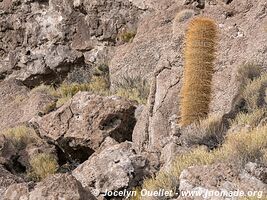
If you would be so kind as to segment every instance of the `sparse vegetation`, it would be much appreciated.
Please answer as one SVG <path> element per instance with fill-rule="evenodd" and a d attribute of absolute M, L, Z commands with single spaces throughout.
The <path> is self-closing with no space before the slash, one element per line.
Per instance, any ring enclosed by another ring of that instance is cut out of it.
<path fill-rule="evenodd" d="M 57 108 L 61 107 L 61 106 L 72 98 L 72 96 L 65 96 L 67 97 L 62 97 L 57 100 L 56 105 Z"/>
<path fill-rule="evenodd" d="M 5 130 L 4 131 L 0 133 L 1 134 L 8 138 L 18 150 L 24 149 L 28 144 L 34 143 L 38 142 L 38 138 L 39 139 L 34 130 L 23 125 L 19 126 Z"/>
<path fill-rule="evenodd" d="M 189 153 L 180 155 L 176 158 L 172 164 L 171 168 L 167 171 L 162 171 L 157 174 L 155 178 L 148 179 L 144 181 L 143 187 L 150 190 L 157 190 L 160 188 L 168 190 L 175 190 L 178 184 L 179 177 L 182 171 L 190 166 L 199 165 L 208 165 L 219 162 L 224 162 L 234 165 L 238 169 L 242 169 L 245 163 L 252 162 L 263 163 L 266 161 L 267 143 L 267 125 L 260 128 L 256 128 L 249 132 L 244 132 L 232 133 L 227 136 L 226 141 L 221 147 L 209 152 L 201 147 L 196 149 Z"/>
<path fill-rule="evenodd" d="M 150 91 L 150 87 L 147 80 L 139 76 L 134 77 L 127 75 L 122 76 L 119 82 L 114 83 L 114 89 L 113 93 L 110 90 L 109 69 L 106 63 L 98 66 L 94 69 L 93 74 L 89 82 L 85 83 L 70 83 L 64 82 L 56 89 L 50 86 L 45 85 L 41 85 L 31 90 L 32 93 L 39 91 L 53 96 L 57 98 L 57 102 L 54 104 L 48 105 L 44 112 L 46 114 L 48 113 L 57 107 L 57 108 L 61 106 L 70 99 L 77 93 L 80 91 L 87 91 L 91 92 L 95 94 L 104 95 L 115 95 L 123 97 L 137 102 L 140 104 L 146 104 L 147 99 Z"/>
<path fill-rule="evenodd" d="M 57 94 L 55 88 L 52 87 L 52 86 L 41 84 L 43 85 L 40 85 L 32 89 L 31 92 L 32 94 L 38 92 L 48 94 L 54 96 L 58 95 Z"/>
<path fill-rule="evenodd" d="M 71 97 L 73 96 L 80 91 L 90 91 L 90 85 L 86 83 L 84 84 L 73 83 L 71 84 L 63 83 L 57 90 L 58 96 L 61 98 Z"/>
<path fill-rule="evenodd" d="M 129 199 L 132 200 L 141 200 L 141 192 L 142 188 L 140 187 L 136 187 L 138 188 L 134 188 L 133 191 L 136 192 L 136 195 L 133 196 Z"/>
<path fill-rule="evenodd" d="M 120 79 L 120 82 L 118 82 L 114 84 L 115 88 L 115 95 L 116 95 L 130 99 L 136 101 L 140 104 L 146 104 L 148 96 L 149 96 L 150 88 L 150 87 L 147 81 L 140 76 L 132 77 L 128 75 L 124 76 L 123 75 Z"/>
<path fill-rule="evenodd" d="M 250 81 L 252 81 L 257 78 L 261 76 L 262 71 L 261 67 L 252 63 L 247 63 L 249 64 L 245 64 L 239 67 L 237 74 L 237 79 L 239 83 L 243 86 L 247 85 Z"/>
<path fill-rule="evenodd" d="M 144 188 L 151 191 L 157 191 L 160 189 L 164 189 L 167 191 L 173 190 L 176 194 L 177 190 L 177 186 L 179 185 L 179 178 L 182 171 L 187 168 L 191 166 L 198 165 L 202 165 L 211 164 L 213 163 L 215 159 L 214 154 L 208 152 L 205 148 L 201 147 L 199 147 L 191 152 L 184 154 L 180 155 L 176 158 L 172 164 L 171 168 L 167 171 L 162 171 L 158 173 L 155 177 L 150 179 L 146 179 L 144 182 L 143 187 Z"/>
<path fill-rule="evenodd" d="M 265 104 L 265 91 L 267 87 L 267 73 L 263 74 L 259 77 L 248 82 L 248 83 L 245 87 L 242 93 L 242 98 L 245 100 L 246 104 L 246 108 L 248 111 L 252 111 L 261 107 Z"/>
<path fill-rule="evenodd" d="M 260 128 L 256 128 L 249 132 L 246 132 L 242 131 L 237 133 L 233 133 L 229 134 L 225 143 L 226 144 L 223 144 L 222 148 L 218 149 L 216 153 L 218 159 L 227 161 L 230 163 L 235 164 L 238 168 L 242 168 L 244 164 L 248 163 L 249 162 L 256 162 L 260 163 L 263 158 L 264 153 L 267 147 L 267 126 L 264 126 Z"/>
<path fill-rule="evenodd" d="M 41 153 L 36 155 L 30 160 L 30 164 L 32 168 L 33 169 L 29 172 L 28 176 L 35 180 L 41 180 L 52 174 L 56 173 L 56 172 L 58 168 L 58 164 L 56 159 L 53 155 L 45 153 Z"/>
<path fill-rule="evenodd" d="M 259 108 L 261 109 L 256 109 L 253 111 L 249 113 L 246 113 L 242 112 L 238 113 L 236 117 L 232 122 L 231 126 L 233 127 L 237 127 L 243 129 L 241 128 L 246 128 L 249 130 L 251 130 L 255 128 L 260 125 L 264 125 L 264 123 L 261 123 L 263 119 L 265 119 L 267 116 L 267 109 L 265 108 Z"/>
<path fill-rule="evenodd" d="M 128 31 L 121 33 L 120 36 L 121 41 L 123 41 L 125 43 L 131 42 L 135 36 L 136 34 L 136 32 Z"/>
<path fill-rule="evenodd" d="M 96 93 L 103 94 L 108 91 L 109 84 L 106 81 L 103 77 L 99 77 L 95 76 L 96 77 L 92 77 L 92 79 L 90 83 L 78 84 L 79 83 L 65 84 L 63 83 L 57 90 L 58 95 L 62 98 L 71 97 L 73 96 L 80 91 L 90 91 Z"/>
<path fill-rule="evenodd" d="M 57 103 L 56 102 L 52 102 L 48 104 L 47 104 L 43 110 L 42 111 L 43 114 L 46 114 L 50 112 L 56 108 L 57 107 Z"/>
<path fill-rule="evenodd" d="M 53 96 L 57 98 L 57 102 L 52 104 L 48 105 L 44 112 L 47 113 L 54 109 L 55 107 L 59 107 L 67 101 L 73 96 L 80 91 L 90 91 L 97 94 L 105 95 L 109 94 L 109 81 L 106 77 L 100 76 L 93 76 L 90 82 L 88 83 L 63 83 L 56 89 L 53 88 L 49 86 L 43 85 L 41 85 L 33 89 L 31 92 L 34 92 L 39 91 Z"/>
<path fill-rule="evenodd" d="M 188 145 L 205 145 L 212 149 L 216 147 L 222 143 L 226 129 L 225 125 L 223 124 L 221 116 L 216 115 L 212 115 L 202 120 L 184 128 L 182 131 L 181 139 Z"/>

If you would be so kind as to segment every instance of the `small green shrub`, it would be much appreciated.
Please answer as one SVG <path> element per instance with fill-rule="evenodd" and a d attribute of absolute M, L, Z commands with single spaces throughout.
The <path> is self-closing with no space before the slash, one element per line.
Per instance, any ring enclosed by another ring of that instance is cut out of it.
<path fill-rule="evenodd" d="M 41 180 L 52 174 L 56 173 L 56 172 L 58 168 L 58 164 L 56 159 L 53 155 L 45 153 L 41 153 L 36 155 L 32 158 L 31 157 L 30 164 L 32 169 L 29 173 L 28 175 L 32 178 L 36 180 Z"/>
<path fill-rule="evenodd" d="M 150 87 L 147 81 L 140 76 L 133 77 L 128 75 L 127 75 L 120 77 L 120 82 L 118 82 L 114 83 L 115 92 L 115 96 L 116 95 L 130 99 L 136 101 L 140 104 L 146 104 L 149 95 L 150 89 Z"/>
<path fill-rule="evenodd" d="M 29 144 L 38 142 L 39 139 L 34 130 L 23 125 L 19 126 L 5 130 L 4 131 L 0 133 L 1 134 L 8 138 L 18 150 L 24 149 Z"/>

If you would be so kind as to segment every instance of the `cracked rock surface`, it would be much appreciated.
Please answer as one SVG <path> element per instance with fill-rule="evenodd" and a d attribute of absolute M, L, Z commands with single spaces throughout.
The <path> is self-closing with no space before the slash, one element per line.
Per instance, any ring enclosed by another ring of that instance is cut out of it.
<path fill-rule="evenodd" d="M 187 24 L 193 16 L 199 14 L 199 10 L 194 5 L 191 0 L 185 8 L 190 9 L 190 16 L 180 20 L 179 13 L 181 6 L 178 2 L 165 9 L 168 14 L 156 10 L 149 15 L 144 17 L 140 23 L 134 41 L 130 44 L 122 46 L 120 50 L 115 55 L 111 61 L 111 82 L 115 82 L 121 75 L 126 73 L 136 76 L 140 75 L 149 79 L 152 85 L 148 102 L 141 115 L 134 130 L 133 139 L 140 151 L 160 154 L 161 149 L 171 141 L 175 141 L 180 132 L 175 125 L 179 118 L 179 92 L 182 84 L 183 58 L 183 42 Z M 220 1 L 206 1 L 203 11 L 209 17 L 213 18 L 217 22 L 218 26 L 219 38 L 217 48 L 218 49 L 212 86 L 212 101 L 210 107 L 211 113 L 223 115 L 229 113 L 235 104 L 240 86 L 236 78 L 238 68 L 245 63 L 256 63 L 260 66 L 266 66 L 266 32 L 262 26 L 266 21 L 266 3 L 261 0 L 244 2 L 236 0 L 227 4 Z M 245 18 L 254 20 L 244 20 Z M 142 49 L 146 49 L 144 54 Z M 158 20 L 150 20 L 153 18 Z M 157 43 L 153 43 L 156 39 Z"/>
<path fill-rule="evenodd" d="M 92 94 L 88 92 L 78 92 L 72 99 L 57 110 L 48 114 L 41 118 L 37 119 L 35 123 L 39 132 L 41 137 L 46 138 L 57 143 L 61 147 L 75 159 L 82 161 L 86 160 L 94 151 L 98 150 L 100 146 L 108 136 L 112 138 L 117 142 L 130 141 L 132 140 L 132 131 L 135 124 L 134 112 L 136 107 L 131 102 L 115 96 L 105 97 Z"/>
<path fill-rule="evenodd" d="M 89 187 L 93 193 L 98 195 L 105 192 L 106 190 L 111 191 L 117 191 L 123 188 L 133 188 L 139 184 L 139 183 L 148 172 L 148 165 L 147 161 L 144 157 L 137 154 L 134 149 L 131 142 L 125 142 L 106 148 L 102 151 L 98 153 L 93 154 L 87 161 L 83 163 L 72 172 L 72 174 L 75 178 L 81 182 L 84 187 Z"/>
<path fill-rule="evenodd" d="M 28 121 L 35 116 L 39 114 L 45 113 L 47 107 L 55 102 L 55 98 L 45 93 L 39 92 L 31 93 L 29 89 L 20 81 L 12 79 L 8 80 L 0 82 L 0 113 L 3 113 L 0 117 L 0 130 L 6 129 L 20 124 Z"/>
<path fill-rule="evenodd" d="M 28 0 L 3 0 L 0 4 L 0 80 L 12 78 L 18 79 L 28 86 L 33 87 L 42 83 L 53 84 L 60 83 L 66 78 L 68 73 L 82 67 L 87 69 L 92 67 L 96 63 L 102 63 L 107 62 L 108 54 L 103 56 L 103 52 L 112 51 L 112 47 L 120 43 L 120 35 L 125 32 L 134 32 L 143 10 L 135 6 L 128 0 L 89 1 L 49 0 L 40 1 Z"/>

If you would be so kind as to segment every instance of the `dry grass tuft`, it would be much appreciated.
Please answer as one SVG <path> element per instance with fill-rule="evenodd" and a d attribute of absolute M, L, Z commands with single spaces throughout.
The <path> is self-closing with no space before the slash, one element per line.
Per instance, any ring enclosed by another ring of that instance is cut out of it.
<path fill-rule="evenodd" d="M 150 90 L 150 86 L 147 81 L 140 76 L 134 77 L 130 77 L 132 76 L 125 75 L 120 78 L 120 82 L 114 83 L 115 91 L 115 95 L 119 96 L 132 100 L 136 101 L 140 104 L 146 104 L 149 94 Z"/>
<path fill-rule="evenodd" d="M 80 91 L 89 91 L 100 94 L 103 94 L 108 91 L 109 87 L 109 84 L 106 79 L 102 77 L 94 76 L 90 82 L 91 83 L 87 83 L 81 84 L 75 83 L 69 84 L 63 83 L 57 90 L 58 95 L 62 98 L 71 97 L 73 96 Z"/>
<path fill-rule="evenodd" d="M 209 153 L 205 148 L 201 147 L 200 147 L 186 154 L 177 156 L 177 157 L 172 164 L 171 168 L 167 171 L 162 171 L 157 174 L 154 178 L 144 180 L 143 188 L 148 190 L 151 191 L 156 191 L 160 189 L 164 189 L 167 191 L 173 191 L 174 193 L 178 192 L 177 187 L 179 183 L 179 178 L 182 171 L 187 168 L 191 166 L 198 165 L 205 165 L 213 163 L 215 159 L 213 154 Z"/>
<path fill-rule="evenodd" d="M 41 153 L 36 155 L 30 160 L 30 164 L 32 168 L 28 175 L 33 179 L 36 180 L 42 180 L 48 176 L 52 174 L 55 174 L 58 168 L 58 164 L 56 159 L 53 155 L 44 153 Z"/>
<path fill-rule="evenodd" d="M 263 74 L 259 77 L 255 79 L 248 82 L 242 93 L 242 97 L 245 101 L 246 103 L 246 107 L 248 111 L 252 111 L 261 107 L 265 104 L 265 91 L 267 87 L 267 73 L 266 73 L 264 74 Z"/>
<path fill-rule="evenodd" d="M 222 120 L 221 116 L 216 115 L 212 115 L 204 119 L 199 122 L 193 124 L 182 129 L 182 133 L 181 138 L 183 142 L 187 145 L 191 146 L 194 145 L 205 145 L 212 149 L 216 147 L 221 144 L 224 138 L 224 135 L 226 131 L 226 128 L 223 123 Z"/>
<path fill-rule="evenodd" d="M 174 160 L 169 170 L 159 172 L 154 178 L 148 179 L 144 181 L 143 188 L 151 191 L 160 189 L 171 190 L 175 191 L 179 183 L 179 178 L 182 171 L 187 168 L 191 166 L 202 165 L 208 165 L 221 162 L 228 163 L 235 166 L 237 170 L 238 169 L 242 169 L 246 163 L 250 162 L 254 162 L 267 164 L 267 125 L 260 128 L 256 128 L 249 132 L 242 132 L 244 131 L 229 134 L 226 139 L 226 142 L 219 148 L 209 152 L 205 149 L 201 147 L 194 150 L 186 154 L 178 155 Z"/>
<path fill-rule="evenodd" d="M 136 195 L 133 196 L 129 199 L 132 200 L 141 200 L 142 196 L 141 198 L 141 192 L 142 188 L 141 187 L 137 187 L 132 190 L 132 191 L 136 192 Z"/>
<path fill-rule="evenodd" d="M 242 128 L 246 129 L 251 130 L 259 126 L 265 125 L 265 123 L 262 123 L 267 116 L 267 109 L 265 108 L 259 108 L 261 109 L 256 109 L 253 111 L 249 113 L 240 112 L 232 122 L 231 126 L 232 130 L 233 128 L 237 128 L 242 129 Z"/>
<path fill-rule="evenodd" d="M 104 95 L 108 95 L 109 93 L 109 83 L 106 82 L 106 79 L 105 79 L 101 77 L 93 77 L 91 82 L 90 83 L 80 84 L 76 83 L 68 84 L 62 84 L 57 90 L 57 96 L 59 97 L 56 105 L 59 107 L 69 100 L 70 99 L 77 93 L 81 91 L 86 91 L 91 92 L 95 94 Z"/>
<path fill-rule="evenodd" d="M 239 67 L 237 74 L 237 79 L 241 85 L 246 85 L 251 81 L 252 81 L 257 78 L 261 76 L 262 70 L 260 66 L 252 63 L 248 63 L 248 64 L 243 65 Z"/>
<path fill-rule="evenodd" d="M 234 163 L 237 167 L 238 168 L 242 168 L 246 163 L 251 162 L 256 162 L 260 163 L 263 158 L 265 151 L 267 148 L 267 126 L 264 126 L 260 128 L 256 128 L 249 132 L 246 132 L 242 131 L 237 133 L 233 133 L 229 134 L 225 143 L 223 144 L 222 148 L 218 149 L 216 153 L 218 160 L 224 160 L 230 163 Z"/>
<path fill-rule="evenodd" d="M 132 41 L 136 34 L 136 32 L 132 32 L 126 31 L 128 32 L 124 32 L 119 35 L 119 39 L 125 43 L 128 43 Z"/>
<path fill-rule="evenodd" d="M 50 86 L 41 85 L 31 90 L 32 93 L 36 92 L 40 92 L 49 94 L 57 98 L 57 102 L 47 106 L 44 112 L 45 114 L 61 106 L 73 97 L 77 93 L 81 91 L 86 91 L 91 92 L 95 94 L 107 96 L 108 95 L 115 95 L 123 97 L 137 102 L 140 104 L 146 104 L 147 99 L 150 91 L 150 87 L 147 80 L 143 79 L 141 76 L 133 77 L 126 75 L 121 77 L 119 82 L 114 83 L 114 92 L 110 91 L 109 68 L 106 64 L 98 65 L 94 70 L 93 75 L 91 78 L 90 82 L 84 83 L 79 83 L 75 82 L 73 83 L 64 82 L 56 89 Z"/>
<path fill-rule="evenodd" d="M 24 149 L 29 144 L 38 142 L 39 139 L 34 130 L 23 125 L 19 126 L 5 130 L 4 131 L 0 133 L 1 134 L 8 138 L 18 150 Z"/>
<path fill-rule="evenodd" d="M 40 85 L 32 89 L 31 92 L 32 94 L 35 93 L 39 92 L 42 93 L 48 94 L 52 96 L 56 96 L 57 94 L 56 90 L 52 86 L 46 85 L 42 85 L 44 84 Z"/>
<path fill-rule="evenodd" d="M 55 102 L 50 102 L 52 103 L 47 104 L 43 110 L 42 111 L 43 114 L 47 114 L 52 111 L 57 107 L 57 103 Z"/>

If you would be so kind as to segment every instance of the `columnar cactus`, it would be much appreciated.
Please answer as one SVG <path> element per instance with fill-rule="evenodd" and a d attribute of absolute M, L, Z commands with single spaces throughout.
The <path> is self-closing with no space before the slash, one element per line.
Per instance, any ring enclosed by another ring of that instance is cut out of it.
<path fill-rule="evenodd" d="M 194 18 L 189 25 L 186 35 L 186 45 L 184 51 L 184 57 L 185 61 L 183 79 L 183 84 L 181 92 L 181 104 L 180 108 L 181 114 L 181 119 L 180 124 L 183 126 L 188 125 L 201 119 L 202 118 L 206 117 L 209 111 L 209 106 L 211 98 L 211 84 L 213 72 L 213 63 L 215 58 L 217 35 L 217 27 L 214 21 L 208 18 L 202 17 Z"/>

